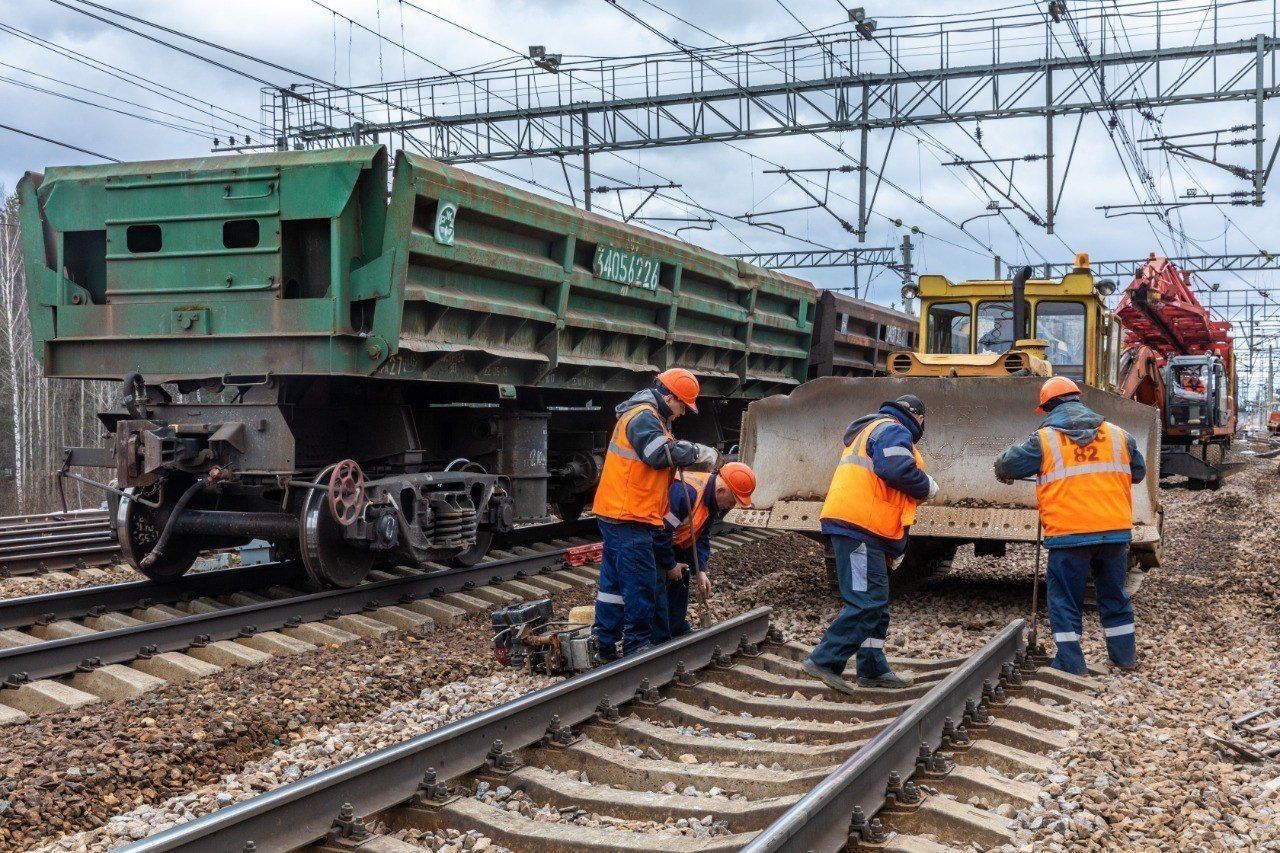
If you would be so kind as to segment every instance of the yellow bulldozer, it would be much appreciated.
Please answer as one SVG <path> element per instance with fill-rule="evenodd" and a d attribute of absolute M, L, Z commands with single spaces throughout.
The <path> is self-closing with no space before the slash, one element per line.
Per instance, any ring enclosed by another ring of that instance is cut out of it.
<path fill-rule="evenodd" d="M 920 507 L 901 573 L 909 583 L 948 568 L 958 546 L 973 543 L 977 555 L 1003 556 L 1008 542 L 1035 543 L 1040 535 L 1033 483 L 1000 484 L 993 475 L 993 458 L 1006 447 L 1027 437 L 1041 422 L 1034 410 L 1043 377 L 1063 374 L 1082 386 L 1084 403 L 1134 436 L 1146 459 L 1149 473 L 1134 495 L 1135 524 L 1132 553 L 1143 570 L 1160 564 L 1161 510 L 1157 490 L 1160 441 L 1158 410 L 1117 394 L 1123 329 L 1105 305 L 1115 283 L 1093 278 L 1086 254 L 1079 254 L 1073 271 L 1059 281 L 1034 279 L 1026 267 L 1011 280 L 981 280 L 953 283 L 939 275 L 920 275 L 917 285 L 904 287 L 904 297 L 920 299 L 920 351 L 891 354 L 888 377 L 817 378 L 786 394 L 752 402 L 743 418 L 741 457 L 757 471 L 759 486 L 753 498 L 755 509 L 734 511 L 729 520 L 746 525 L 818 534 L 821 507 L 840 452 L 843 432 L 851 420 L 906 392 L 924 401 L 929 415 L 920 447 L 940 490 L 932 501 Z"/>

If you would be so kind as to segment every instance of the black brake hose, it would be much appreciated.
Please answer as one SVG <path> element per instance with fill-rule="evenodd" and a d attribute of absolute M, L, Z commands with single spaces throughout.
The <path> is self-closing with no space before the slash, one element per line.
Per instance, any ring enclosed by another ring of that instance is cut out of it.
<path fill-rule="evenodd" d="M 147 568 L 154 564 L 161 556 L 170 538 L 177 519 L 197 492 L 202 489 L 206 482 L 205 476 L 200 476 L 185 490 L 176 503 L 167 520 L 164 528 L 154 547 L 150 551 L 141 561 L 140 568 Z"/>
<path fill-rule="evenodd" d="M 144 414 L 139 410 L 137 389 L 144 381 L 142 375 L 137 372 L 132 372 L 123 379 L 123 394 L 122 403 L 133 420 L 142 420 L 146 419 Z"/>

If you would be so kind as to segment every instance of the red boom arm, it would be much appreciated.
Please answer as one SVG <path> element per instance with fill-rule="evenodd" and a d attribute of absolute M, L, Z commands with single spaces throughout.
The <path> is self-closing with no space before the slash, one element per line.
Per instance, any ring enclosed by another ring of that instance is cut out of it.
<path fill-rule="evenodd" d="M 1233 353 L 1233 343 L 1230 323 L 1214 320 L 1192 291 L 1189 277 L 1166 258 L 1157 258 L 1153 252 L 1124 292 L 1116 313 L 1126 330 L 1124 345 L 1126 349 L 1142 345 L 1148 346 L 1164 359 L 1178 355 L 1196 355 L 1215 352 L 1230 365 Z"/>

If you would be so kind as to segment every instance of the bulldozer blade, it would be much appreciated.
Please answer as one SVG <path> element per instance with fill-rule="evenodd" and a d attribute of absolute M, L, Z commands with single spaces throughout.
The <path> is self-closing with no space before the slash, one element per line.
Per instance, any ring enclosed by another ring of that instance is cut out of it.
<path fill-rule="evenodd" d="M 924 403 L 928 414 L 920 449 L 940 489 L 934 500 L 920 507 L 912 536 L 968 541 L 979 539 L 1036 542 L 1038 528 L 1034 483 L 1000 484 L 993 472 L 994 458 L 1008 446 L 1026 440 L 1044 418 L 1034 411 L 1041 377 L 870 377 L 862 378 L 828 377 L 807 382 L 787 395 L 770 397 L 751 403 L 743 419 L 741 458 L 755 469 L 758 481 L 751 510 L 735 510 L 729 520 L 747 525 L 812 532 L 820 529 L 819 512 L 842 448 L 843 433 L 850 422 L 904 393 L 916 394 Z M 1157 409 L 1086 386 L 1082 402 L 1133 436 L 1149 467 L 1145 481 L 1134 488 L 1135 550 L 1158 554 L 1160 511 L 1157 485 L 1160 450 Z M 1143 564 L 1154 565 L 1159 559 L 1148 557 Z"/>

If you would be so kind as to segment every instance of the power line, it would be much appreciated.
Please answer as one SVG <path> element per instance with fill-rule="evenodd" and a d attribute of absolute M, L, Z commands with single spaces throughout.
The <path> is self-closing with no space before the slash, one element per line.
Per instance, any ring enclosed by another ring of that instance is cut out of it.
<path fill-rule="evenodd" d="M 195 59 L 202 61 L 226 71 L 246 78 L 272 89 L 281 89 L 276 84 L 242 69 L 235 68 L 220 61 L 132 28 L 61 0 L 48 0 L 62 7 L 157 44 L 164 46 Z M 95 7 L 188 39 L 200 42 L 196 37 L 186 35 L 151 23 L 127 14 L 81 0 Z M 226 49 L 230 54 L 237 52 Z M 216 45 L 211 46 L 222 49 Z"/>
<path fill-rule="evenodd" d="M 699 60 L 694 51 L 663 33 L 626 8 L 620 5 L 619 0 L 603 0 L 624 15 L 648 31 L 671 44 L 694 60 L 699 61 L 701 66 L 715 73 L 758 105 L 762 110 L 778 119 L 782 118 L 772 106 L 754 96 L 717 68 Z M 995 250 L 961 228 L 959 224 L 919 198 L 914 197 L 884 175 L 864 163 L 858 163 L 858 166 L 869 171 L 898 192 L 917 203 L 958 229 L 968 237 L 993 254 Z M 821 136 L 814 136 L 815 139 L 851 162 L 857 162 L 842 149 Z M 784 168 L 762 157 L 765 162 L 769 162 L 777 168 Z M 649 0 L 642 0 L 649 5 L 658 8 Z M 714 37 L 728 45 L 727 41 Z M 731 146 L 738 150 L 737 146 Z"/>
<path fill-rule="evenodd" d="M 147 122 L 198 137 L 204 137 L 207 133 L 206 129 L 192 127 L 112 107 L 39 86 L 32 83 L 0 75 L 0 81 L 36 92 L 64 99 L 124 116 Z M 31 72 L 25 72 L 42 79 L 69 86 L 94 95 L 145 109 L 154 109 L 149 107 L 75 84 Z M 161 114 L 183 121 L 189 120 L 166 112 L 155 110 Z M 0 66 L 20 71 L 26 70 L 0 61 Z"/>
<path fill-rule="evenodd" d="M 211 122 L 220 121 L 230 128 L 256 132 L 256 126 L 246 125 L 234 120 L 239 119 L 256 124 L 257 120 L 222 106 L 198 99 L 190 94 L 88 55 L 81 51 L 69 48 L 8 24 L 0 22 L 0 30 L 14 37 L 103 74 L 134 86 L 188 108 L 197 110 L 208 117 Z M 231 118 L 223 118 L 213 115 L 215 110 Z"/>
<path fill-rule="evenodd" d="M 0 124 L 1 129 L 82 153 L 112 162 L 119 163 L 118 159 L 68 143 L 32 132 L 4 124 Z"/>
<path fill-rule="evenodd" d="M 728 214 L 713 210 L 697 201 L 687 190 L 680 186 L 680 191 L 688 202 L 675 198 L 660 192 L 655 193 L 655 197 L 684 206 L 687 210 L 690 205 L 695 209 L 708 214 L 715 218 L 735 240 L 750 248 L 729 226 L 729 222 L 741 222 L 749 226 L 760 228 L 758 224 L 738 219 Z M 487 36 L 423 8 L 408 0 L 399 0 L 402 4 L 457 28 L 475 37 L 504 49 L 519 59 L 526 60 L 529 58 L 513 48 Z M 609 152 L 618 159 L 641 170 L 670 185 L 676 182 L 652 169 L 630 161 L 617 152 Z M 793 235 L 785 235 L 796 241 L 823 248 L 830 248 L 813 241 Z M 562 155 L 559 162 L 563 165 L 585 173 L 585 168 L 565 161 Z M 519 107 L 507 97 L 497 94 L 499 99 L 514 106 Z M 595 174 L 614 181 L 619 181 L 596 170 Z M 448 69 L 444 69 L 448 75 L 458 77 L 457 73 Z M 587 83 L 603 93 L 605 91 L 596 84 Z M 427 60 L 438 67 L 444 68 L 433 61 Z M 317 0 L 310 0 L 318 5 L 323 5 Z M 595 131 L 598 138 L 600 131 Z M 588 128 L 587 133 L 593 132 Z"/>
<path fill-rule="evenodd" d="M 85 5 L 167 33 L 291 75 L 303 78 L 333 89 L 344 91 L 357 97 L 378 101 L 376 97 L 363 94 L 311 74 L 293 69 L 265 59 L 117 10 L 110 8 L 89 0 L 76 0 Z M 285 96 L 306 102 L 310 100 L 290 88 L 281 87 L 251 73 L 151 35 L 70 4 L 64 0 L 48 0 L 55 4 L 135 35 L 254 81 Z M 430 120 L 423 113 L 410 110 L 423 120 Z M 359 118 L 348 111 L 339 109 L 343 113 L 354 119 Z M 388 106 L 392 106 L 389 102 L 381 101 Z"/>

